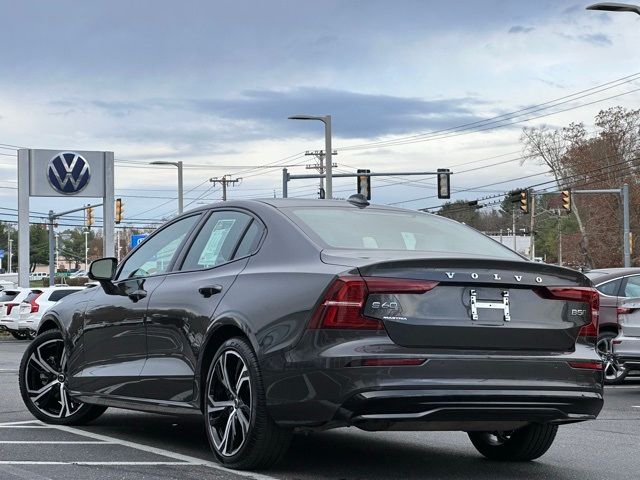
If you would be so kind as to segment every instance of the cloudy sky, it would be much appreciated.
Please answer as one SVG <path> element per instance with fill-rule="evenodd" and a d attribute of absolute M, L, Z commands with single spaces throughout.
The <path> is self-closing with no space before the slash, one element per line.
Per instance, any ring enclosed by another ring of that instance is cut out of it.
<path fill-rule="evenodd" d="M 281 165 L 302 165 L 289 171 L 308 174 L 303 166 L 313 160 L 298 153 L 323 148 L 322 124 L 287 120 L 289 114 L 331 114 L 340 172 L 369 167 L 372 171 L 427 171 L 445 167 L 461 172 L 452 178 L 457 197 L 470 199 L 545 180 L 543 174 L 525 180 L 485 185 L 544 172 L 542 166 L 518 163 L 522 125 L 564 125 L 576 120 L 590 124 L 597 110 L 615 105 L 638 107 L 640 93 L 625 93 L 640 87 L 640 81 L 624 83 L 528 116 L 536 119 L 499 128 L 467 128 L 443 135 L 430 134 L 556 99 L 639 72 L 637 46 L 640 40 L 640 16 L 628 13 L 600 13 L 583 10 L 589 2 L 553 0 L 363 1 L 119 1 L 1 1 L 0 66 L 0 207 L 16 208 L 14 146 L 60 149 L 113 150 L 116 157 L 116 194 L 124 199 L 128 218 L 155 219 L 175 211 L 175 169 L 146 166 L 152 160 L 183 160 L 188 204 L 220 199 L 220 189 L 212 189 L 207 179 L 229 173 L 244 179 L 229 191 L 230 199 L 281 195 Z M 374 179 L 374 201 L 416 208 L 439 205 L 431 179 Z M 317 182 L 301 180 L 290 183 L 290 195 L 315 197 Z M 78 198 L 52 204 L 41 199 L 31 202 L 34 211 L 77 206 Z M 354 189 L 355 179 L 335 180 L 336 196 L 348 196 Z M 253 168 L 267 164 L 278 165 L 275 169 Z"/>

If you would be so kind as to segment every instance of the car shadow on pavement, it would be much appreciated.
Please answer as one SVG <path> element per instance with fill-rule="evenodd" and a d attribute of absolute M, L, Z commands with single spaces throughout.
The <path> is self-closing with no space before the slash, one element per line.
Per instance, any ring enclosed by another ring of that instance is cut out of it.
<path fill-rule="evenodd" d="M 521 463 L 503 463 L 486 460 L 475 451 L 464 433 L 413 432 L 369 433 L 352 428 L 318 433 L 295 435 L 289 451 L 277 466 L 265 473 L 276 477 L 302 479 L 352 479 L 378 479 L 397 478 L 410 479 L 439 478 L 509 479 L 518 478 L 536 478 L 575 479 L 580 472 L 564 465 L 545 463 L 545 457 L 535 462 Z M 124 412 L 117 409 L 110 412 L 83 429 L 208 460 L 214 460 L 208 445 L 201 416 L 176 417 Z"/>

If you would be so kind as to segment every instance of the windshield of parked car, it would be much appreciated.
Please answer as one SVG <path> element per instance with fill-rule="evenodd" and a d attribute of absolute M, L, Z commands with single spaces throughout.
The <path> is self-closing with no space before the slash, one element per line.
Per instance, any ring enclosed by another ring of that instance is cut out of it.
<path fill-rule="evenodd" d="M 290 218 L 315 240 L 331 248 L 347 249 L 424 251 L 457 254 L 471 254 L 511 259 L 523 259 L 519 255 L 479 232 L 463 224 L 434 215 L 417 212 L 370 209 L 358 209 L 322 207 L 285 209 Z"/>
<path fill-rule="evenodd" d="M 17 291 L 10 290 L 6 290 L 1 292 L 0 293 L 0 302 L 8 302 L 12 300 L 17 296 L 19 292 Z"/>

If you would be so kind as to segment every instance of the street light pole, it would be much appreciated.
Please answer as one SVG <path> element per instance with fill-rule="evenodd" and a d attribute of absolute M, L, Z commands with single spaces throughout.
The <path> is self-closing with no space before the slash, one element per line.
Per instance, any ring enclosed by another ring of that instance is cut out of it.
<path fill-rule="evenodd" d="M 333 198 L 332 195 L 332 136 L 331 115 L 318 116 L 304 115 L 296 115 L 288 117 L 288 119 L 295 120 L 318 120 L 323 122 L 325 127 L 325 170 L 326 174 L 325 181 L 326 179 L 325 198 L 329 199 Z"/>
<path fill-rule="evenodd" d="M 12 273 L 12 245 L 13 241 L 10 237 L 10 233 L 8 233 L 8 273 Z"/>
<path fill-rule="evenodd" d="M 85 239 L 85 272 L 89 271 L 88 270 L 88 239 L 89 231 L 85 231 L 84 233 Z"/>
<path fill-rule="evenodd" d="M 155 161 L 150 163 L 150 165 L 171 165 L 177 167 L 178 171 L 178 214 L 182 214 L 184 206 L 183 189 L 183 162 L 181 161 L 174 162 L 166 161 Z"/>

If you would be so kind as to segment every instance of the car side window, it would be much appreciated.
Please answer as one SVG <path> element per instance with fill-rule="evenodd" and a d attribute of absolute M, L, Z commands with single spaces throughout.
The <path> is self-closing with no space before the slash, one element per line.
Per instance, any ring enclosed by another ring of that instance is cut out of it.
<path fill-rule="evenodd" d="M 166 227 L 146 240 L 134 252 L 127 260 L 119 272 L 117 280 L 121 280 L 129 278 L 144 277 L 152 275 L 161 274 L 167 271 L 176 252 L 187 235 L 200 218 L 200 215 L 193 215 L 177 221 Z"/>
<path fill-rule="evenodd" d="M 217 211 L 212 213 L 192 244 L 181 268 L 182 271 L 205 269 L 230 261 L 233 257 L 234 252 L 238 243 L 253 219 L 250 215 L 235 211 Z"/>
<path fill-rule="evenodd" d="M 61 290 L 52 292 L 49 298 L 49 301 L 58 301 L 67 296 L 78 291 L 80 291 L 80 289 L 76 289 L 78 290 Z"/>
<path fill-rule="evenodd" d="M 253 220 L 246 232 L 239 245 L 233 258 L 240 258 L 253 253 L 257 248 L 262 237 L 263 231 L 262 225 L 257 220 Z"/>
<path fill-rule="evenodd" d="M 627 281 L 625 287 L 623 297 L 640 297 L 640 275 L 636 275 L 627 278 Z"/>
<path fill-rule="evenodd" d="M 620 288 L 621 278 L 616 280 L 610 281 L 602 284 L 596 287 L 599 292 L 606 295 L 613 296 L 617 296 Z"/>

